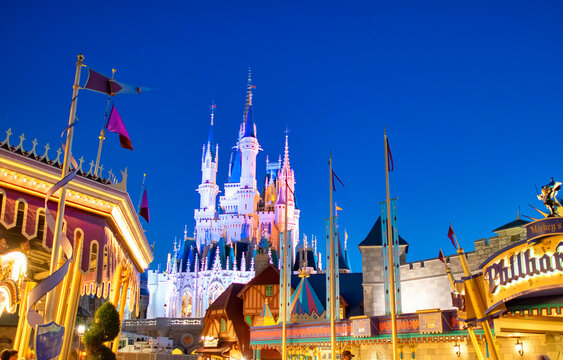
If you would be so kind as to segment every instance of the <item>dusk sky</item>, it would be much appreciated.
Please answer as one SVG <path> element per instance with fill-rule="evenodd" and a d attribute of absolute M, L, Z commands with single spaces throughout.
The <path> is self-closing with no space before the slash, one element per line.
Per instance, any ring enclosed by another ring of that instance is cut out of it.
<path fill-rule="evenodd" d="M 258 184 L 262 184 L 266 155 L 273 161 L 283 152 L 285 128 L 289 128 L 291 166 L 295 169 L 297 203 L 301 210 L 300 233 L 315 234 L 324 253 L 325 219 L 329 214 L 328 156 L 332 151 L 334 168 L 346 187 L 335 192 L 335 201 L 344 209 L 338 222 L 347 230 L 353 272 L 361 271 L 359 246 L 380 214 L 379 203 L 385 199 L 383 128 L 387 129 L 396 169 L 390 174 L 391 197 L 398 197 L 398 230 L 410 245 L 407 262 L 436 257 L 441 246 L 446 254 L 454 253 L 446 232 L 451 221 L 462 246 L 471 251 L 475 239 L 493 236 L 492 230 L 515 219 L 519 205 L 524 215 L 539 216 L 528 204 L 544 209 L 534 190 L 554 177 L 562 181 L 563 88 L 563 1 L 362 1 L 153 1 L 69 2 L 5 1 L 0 12 L 0 77 L 0 141 L 4 140 L 6 129 L 13 128 L 12 144 L 22 132 L 27 139 L 23 146 L 30 150 L 33 138 L 38 138 L 40 152 L 48 141 L 54 149 L 68 120 L 77 53 L 84 53 L 85 64 L 109 76 L 115 67 L 117 80 L 151 88 L 147 93 L 115 96 L 114 101 L 132 139 L 134 152 L 119 148 L 118 135 L 109 133 L 102 152 L 104 174 L 128 167 L 128 190 L 134 204 L 138 205 L 142 178 L 146 171 L 151 217 L 149 225 L 142 220 L 149 243 L 156 242 L 153 267 L 165 262 L 175 237 L 182 238 L 185 224 L 193 235 L 194 209 L 200 205 L 196 189 L 201 179 L 201 149 L 208 136 L 210 104 L 216 102 L 215 138 L 219 146 L 219 186 L 226 181 L 231 147 L 235 144 L 243 114 L 248 66 L 252 67 L 254 90 L 253 114 L 262 151 L 258 155 Z M 99 131 L 103 125 L 106 96 L 83 90 L 79 94 L 73 154 L 88 163 L 96 157 Z"/>

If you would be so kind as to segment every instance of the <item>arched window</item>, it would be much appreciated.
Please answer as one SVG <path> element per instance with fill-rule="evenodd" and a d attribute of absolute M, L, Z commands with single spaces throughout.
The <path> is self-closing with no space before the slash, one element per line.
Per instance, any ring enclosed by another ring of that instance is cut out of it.
<path fill-rule="evenodd" d="M 26 211 L 26 202 L 23 200 L 19 200 L 17 201 L 16 214 L 16 227 L 20 233 L 22 231 L 24 224 L 25 215 Z"/>
<path fill-rule="evenodd" d="M 108 267 L 108 246 L 106 245 L 104 245 L 103 262 L 103 268 L 104 274 L 107 271 Z"/>
<path fill-rule="evenodd" d="M 182 302 L 181 317 L 192 317 L 192 305 L 193 307 L 192 295 L 187 289 L 182 296 Z"/>
<path fill-rule="evenodd" d="M 209 287 L 208 296 L 209 294 L 209 303 L 207 304 L 211 305 L 221 294 L 224 290 L 223 286 L 220 283 L 216 282 Z"/>
<path fill-rule="evenodd" d="M 37 232 L 37 238 L 39 239 L 43 239 L 45 232 L 46 227 L 45 216 L 45 210 L 41 208 L 37 210 L 37 227 L 38 225 Z"/>
<path fill-rule="evenodd" d="M 95 272 L 97 268 L 98 254 L 98 246 L 97 242 L 93 241 L 91 244 L 90 250 L 90 254 L 89 271 L 91 272 Z"/>

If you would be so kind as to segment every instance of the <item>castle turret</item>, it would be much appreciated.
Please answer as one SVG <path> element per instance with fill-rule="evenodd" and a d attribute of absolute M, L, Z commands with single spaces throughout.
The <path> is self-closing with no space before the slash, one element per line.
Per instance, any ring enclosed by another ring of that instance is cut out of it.
<path fill-rule="evenodd" d="M 216 198 L 219 192 L 219 187 L 216 182 L 218 163 L 218 145 L 214 144 L 213 134 L 214 120 L 214 111 L 215 105 L 212 105 L 211 112 L 211 121 L 207 143 L 203 147 L 202 163 L 201 164 L 202 178 L 201 183 L 196 191 L 200 194 L 200 208 L 195 210 L 196 230 L 197 243 L 202 243 L 205 238 L 205 228 L 209 228 L 211 221 L 215 218 L 216 206 Z"/>
<path fill-rule="evenodd" d="M 256 135 L 256 128 L 253 120 L 252 107 L 252 86 L 249 78 L 245 115 L 243 126 L 242 136 L 239 142 L 239 146 L 241 157 L 240 188 L 239 192 L 240 196 L 240 200 L 238 209 L 240 214 L 254 214 L 256 205 L 256 198 L 259 194 L 257 190 L 256 173 L 256 159 L 259 149 L 259 144 Z"/>

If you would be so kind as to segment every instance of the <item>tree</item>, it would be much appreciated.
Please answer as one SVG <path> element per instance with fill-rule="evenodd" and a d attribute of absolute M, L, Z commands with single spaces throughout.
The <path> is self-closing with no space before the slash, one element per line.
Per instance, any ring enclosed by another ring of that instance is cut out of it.
<path fill-rule="evenodd" d="M 116 360 L 116 355 L 103 343 L 111 341 L 120 333 L 120 324 L 119 315 L 113 304 L 106 302 L 95 312 L 93 323 L 84 334 L 83 341 L 86 347 L 87 353 L 87 360 Z"/>

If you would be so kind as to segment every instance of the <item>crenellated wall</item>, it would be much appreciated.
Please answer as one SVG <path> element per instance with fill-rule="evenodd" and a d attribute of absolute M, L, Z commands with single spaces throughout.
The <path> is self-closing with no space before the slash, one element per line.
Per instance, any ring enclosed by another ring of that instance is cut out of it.
<path fill-rule="evenodd" d="M 400 265 L 402 312 L 407 313 L 422 309 L 431 309 L 435 308 L 446 309 L 453 308 L 451 300 L 451 287 L 445 271 L 445 266 L 437 257 L 424 260 L 404 263 Z M 364 296 L 364 314 L 370 316 L 384 315 L 385 310 L 384 295 L 382 246 L 361 246 L 360 250 L 362 254 L 362 261 Z M 481 264 L 490 256 L 513 242 L 524 239 L 526 235 L 525 228 L 518 226 L 496 231 L 498 235 L 487 239 L 479 239 L 474 242 L 475 250 L 465 253 L 473 273 L 477 272 Z M 452 271 L 454 278 L 459 279 L 463 276 L 463 270 L 458 256 L 453 250 L 449 255 L 445 256 L 446 262 Z"/>

